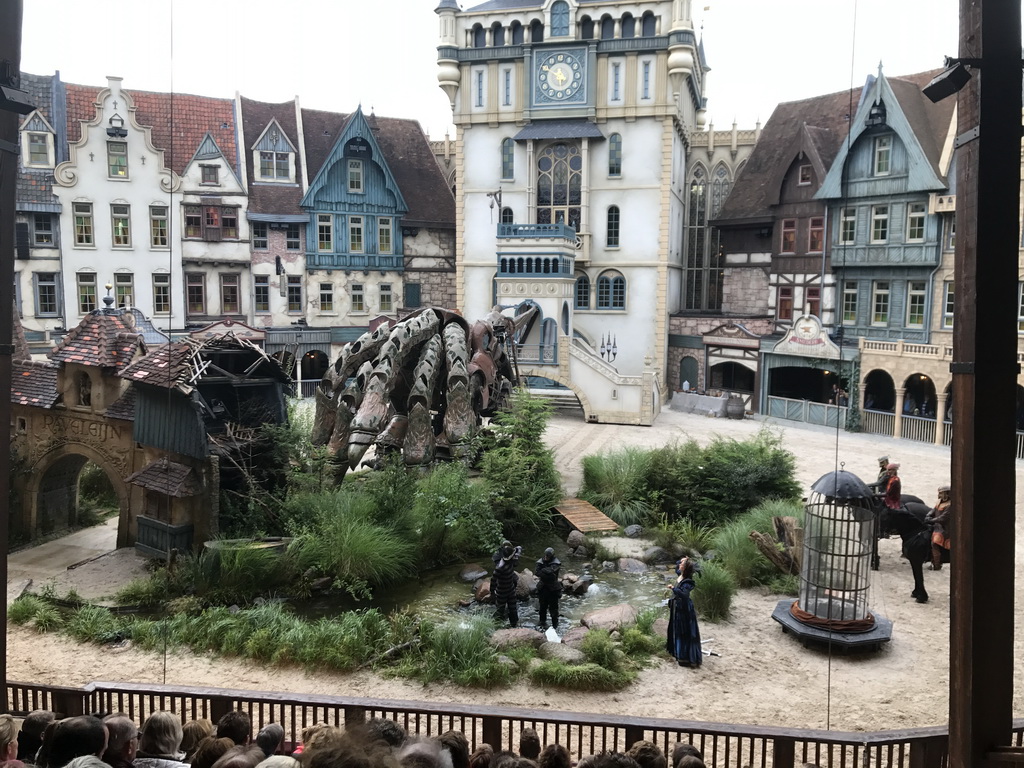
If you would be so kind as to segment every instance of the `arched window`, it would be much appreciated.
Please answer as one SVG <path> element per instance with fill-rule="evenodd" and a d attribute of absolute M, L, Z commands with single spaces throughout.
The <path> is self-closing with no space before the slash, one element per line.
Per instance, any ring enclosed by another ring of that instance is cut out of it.
<path fill-rule="evenodd" d="M 731 183 L 728 170 L 724 162 L 716 166 L 711 184 L 711 196 L 709 214 L 709 218 L 713 218 L 717 216 L 721 209 L 723 204 L 731 189 Z"/>
<path fill-rule="evenodd" d="M 537 161 L 537 224 L 563 223 L 572 226 L 578 233 L 580 229 L 581 209 L 582 158 L 579 146 L 574 144 L 558 143 L 547 147 L 540 152 Z"/>
<path fill-rule="evenodd" d="M 530 40 L 532 43 L 543 42 L 544 38 L 544 24 L 539 20 L 533 20 L 530 25 Z"/>
<path fill-rule="evenodd" d="M 608 145 L 609 153 L 608 172 L 609 176 L 620 176 L 622 172 L 622 139 L 621 135 L 617 133 L 613 133 L 609 137 Z"/>
<path fill-rule="evenodd" d="M 620 243 L 620 232 L 619 228 L 620 222 L 620 214 L 618 206 L 613 205 L 608 208 L 607 213 L 606 246 L 610 248 L 618 247 Z"/>
<path fill-rule="evenodd" d="M 656 18 L 652 12 L 649 11 L 644 13 L 642 20 L 642 26 L 641 33 L 642 37 L 653 37 L 656 33 Z"/>
<path fill-rule="evenodd" d="M 626 280 L 619 272 L 610 271 L 602 274 L 598 279 L 597 290 L 597 309 L 625 310 Z"/>
<path fill-rule="evenodd" d="M 590 282 L 587 274 L 578 274 L 576 278 L 575 291 L 575 309 L 582 310 L 588 310 L 590 307 Z"/>
<path fill-rule="evenodd" d="M 585 40 L 589 40 L 594 39 L 595 29 L 594 21 L 588 16 L 584 16 L 580 23 L 580 39 Z"/>
<path fill-rule="evenodd" d="M 480 25 L 478 24 L 473 27 L 472 33 L 473 37 L 473 48 L 482 48 L 486 46 L 486 30 Z"/>
<path fill-rule="evenodd" d="M 504 28 L 499 23 L 495 23 L 492 27 L 492 45 L 496 47 L 504 46 L 505 42 L 505 35 Z"/>
<path fill-rule="evenodd" d="M 501 144 L 501 176 L 502 180 L 512 180 L 514 177 L 514 141 L 510 138 L 504 138 Z"/>
<path fill-rule="evenodd" d="M 609 16 L 604 16 L 601 21 L 601 40 L 609 40 L 614 38 L 615 20 Z"/>
<path fill-rule="evenodd" d="M 524 41 L 524 29 L 521 23 L 515 20 L 510 26 L 511 42 L 514 45 L 521 45 Z"/>
<path fill-rule="evenodd" d="M 503 207 L 501 210 L 501 224 L 514 224 L 514 217 L 513 210 L 509 207 Z"/>
<path fill-rule="evenodd" d="M 627 13 L 623 15 L 621 25 L 621 38 L 631 38 L 635 37 L 635 19 L 631 14 Z"/>
<path fill-rule="evenodd" d="M 563 0 L 557 0 L 551 6 L 550 12 L 551 24 L 551 36 L 567 36 L 569 33 L 569 4 Z"/>
<path fill-rule="evenodd" d="M 83 406 L 91 406 L 91 390 L 92 384 L 90 375 L 84 371 L 78 373 L 76 377 L 77 381 L 77 395 L 78 405 Z"/>

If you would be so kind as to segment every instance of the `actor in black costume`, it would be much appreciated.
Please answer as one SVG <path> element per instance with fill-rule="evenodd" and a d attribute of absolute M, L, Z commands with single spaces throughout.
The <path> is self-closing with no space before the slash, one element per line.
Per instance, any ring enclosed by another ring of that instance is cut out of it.
<path fill-rule="evenodd" d="M 679 576 L 672 588 L 673 595 L 669 602 L 670 610 L 666 649 L 676 659 L 681 666 L 699 667 L 702 662 L 702 653 L 700 636 L 696 613 L 690 594 L 695 585 L 693 578 L 694 564 L 689 558 L 683 558 L 677 563 L 676 572 Z"/>
<path fill-rule="evenodd" d="M 514 546 L 506 539 L 501 545 L 498 551 L 493 554 L 494 570 L 491 580 L 491 590 L 497 609 L 497 615 L 501 618 L 507 617 L 511 627 L 518 627 L 518 615 L 516 593 L 518 578 L 515 568 L 522 553 L 522 546 Z"/>
<path fill-rule="evenodd" d="M 536 561 L 536 574 L 539 580 L 537 591 L 539 599 L 539 628 L 543 630 L 547 628 L 545 620 L 547 615 L 550 614 L 551 627 L 557 629 L 559 622 L 558 602 L 562 590 L 559 578 L 561 563 L 555 555 L 553 548 L 547 548 L 542 558 Z"/>

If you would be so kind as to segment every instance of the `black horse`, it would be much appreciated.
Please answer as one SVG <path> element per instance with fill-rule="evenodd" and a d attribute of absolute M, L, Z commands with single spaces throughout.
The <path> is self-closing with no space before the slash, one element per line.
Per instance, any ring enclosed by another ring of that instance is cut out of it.
<path fill-rule="evenodd" d="M 931 543 L 932 525 L 924 519 L 932 508 L 916 497 L 906 495 L 902 497 L 903 505 L 900 509 L 893 510 L 884 506 L 879 519 L 879 529 L 882 535 L 896 533 L 902 538 L 903 553 L 911 565 L 914 579 L 914 589 L 911 595 L 920 603 L 926 603 L 929 597 L 924 585 L 923 576 L 923 564 L 931 561 Z M 949 563 L 949 552 L 944 550 L 943 561 Z"/>

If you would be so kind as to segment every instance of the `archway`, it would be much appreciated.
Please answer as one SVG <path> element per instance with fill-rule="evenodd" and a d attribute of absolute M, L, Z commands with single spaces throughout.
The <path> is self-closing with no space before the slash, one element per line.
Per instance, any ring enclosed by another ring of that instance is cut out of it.
<path fill-rule="evenodd" d="M 903 406 L 903 414 L 908 415 L 927 417 L 935 417 L 936 395 L 934 381 L 926 375 L 921 373 L 915 373 L 908 376 L 904 383 L 905 392 Z"/>
<path fill-rule="evenodd" d="M 895 385 L 890 375 L 885 371 L 876 369 L 869 372 L 865 378 L 864 387 L 864 410 L 871 410 L 889 412 L 893 412 L 895 407 Z"/>
<path fill-rule="evenodd" d="M 29 483 L 27 501 L 31 506 L 28 518 L 35 530 L 28 532 L 32 537 L 70 528 L 80 524 L 80 488 L 83 469 L 90 463 L 99 468 L 105 476 L 116 498 L 119 511 L 118 544 L 124 540 L 128 518 L 128 493 L 122 477 L 101 457 L 85 445 L 65 444 L 38 462 Z"/>
<path fill-rule="evenodd" d="M 679 365 L 679 370 L 678 389 L 685 390 L 695 388 L 700 388 L 698 379 L 699 371 L 698 361 L 693 356 L 685 356 L 681 358 Z"/>
<path fill-rule="evenodd" d="M 708 387 L 712 389 L 750 393 L 754 391 L 755 374 L 753 370 L 737 362 L 723 362 L 710 367 Z"/>

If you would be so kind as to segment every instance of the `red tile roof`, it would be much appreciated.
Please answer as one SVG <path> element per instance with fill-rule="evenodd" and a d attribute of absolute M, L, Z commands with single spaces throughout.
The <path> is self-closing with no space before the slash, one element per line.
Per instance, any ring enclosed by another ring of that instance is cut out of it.
<path fill-rule="evenodd" d="M 136 107 L 135 118 L 140 125 L 150 127 L 153 145 L 165 151 L 165 164 L 177 173 L 182 174 L 208 132 L 212 135 L 237 175 L 239 170 L 235 131 L 234 100 L 176 93 L 159 93 L 124 89 L 132 98 Z M 92 121 L 96 116 L 95 100 L 102 88 L 67 83 L 66 87 L 67 99 L 67 130 L 69 143 L 77 142 L 81 137 L 80 121 Z"/>
<path fill-rule="evenodd" d="M 134 327 L 125 317 L 132 317 L 115 310 L 96 310 L 86 315 L 80 323 L 67 334 L 50 354 L 50 358 L 56 362 L 73 363 L 90 366 L 112 368 L 120 370 L 132 363 L 138 355 L 146 355 L 146 346 L 141 335 L 135 332 Z"/>
<path fill-rule="evenodd" d="M 187 381 L 191 372 L 191 362 L 195 352 L 191 345 L 181 342 L 174 342 L 162 346 L 137 361 L 121 372 L 122 377 L 131 381 L 166 388 L 171 388 Z"/>
<path fill-rule="evenodd" d="M 58 399 L 57 386 L 58 367 L 52 363 L 40 361 L 34 361 L 14 360 L 12 366 L 11 403 L 16 404 L 46 408 L 51 408 Z"/>
<path fill-rule="evenodd" d="M 196 496 L 202 492 L 202 484 L 192 468 L 169 460 L 165 457 L 150 464 L 127 478 L 128 482 L 138 485 L 149 490 L 156 491 L 174 497 Z"/>

